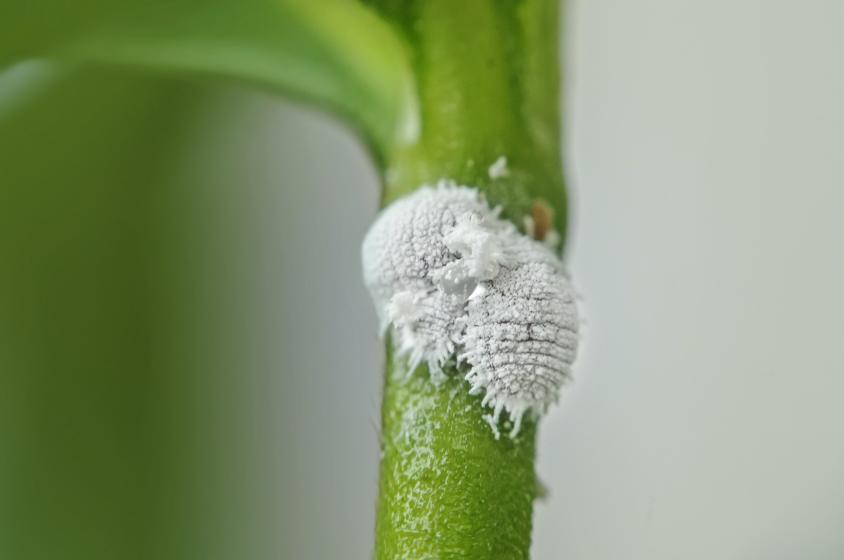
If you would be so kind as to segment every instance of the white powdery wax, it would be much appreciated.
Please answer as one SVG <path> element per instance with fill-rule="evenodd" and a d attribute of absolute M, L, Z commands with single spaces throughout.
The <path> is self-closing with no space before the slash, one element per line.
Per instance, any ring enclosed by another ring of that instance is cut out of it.
<path fill-rule="evenodd" d="M 510 436 L 517 435 L 524 414 L 541 414 L 555 400 L 576 356 L 579 324 L 574 294 L 559 259 L 546 245 L 519 233 L 513 225 L 497 216 L 477 190 L 442 180 L 436 187 L 423 187 L 385 208 L 367 234 L 363 244 L 364 279 L 374 301 L 383 329 L 392 328 L 393 338 L 399 357 L 408 357 L 410 371 L 426 361 L 434 384 L 444 381 L 443 365 L 454 356 L 470 366 L 466 377 L 473 393 L 484 393 L 483 404 L 494 411 L 485 417 L 496 433 L 501 410 L 507 411 L 514 425 Z"/>

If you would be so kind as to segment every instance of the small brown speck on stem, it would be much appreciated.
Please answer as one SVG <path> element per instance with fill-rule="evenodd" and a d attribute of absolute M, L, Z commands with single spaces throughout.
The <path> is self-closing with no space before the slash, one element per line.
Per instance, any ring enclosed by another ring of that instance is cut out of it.
<path fill-rule="evenodd" d="M 533 235 L 536 240 L 543 241 L 549 231 L 553 230 L 554 210 L 544 199 L 538 198 L 533 200 L 531 215 L 534 226 Z"/>

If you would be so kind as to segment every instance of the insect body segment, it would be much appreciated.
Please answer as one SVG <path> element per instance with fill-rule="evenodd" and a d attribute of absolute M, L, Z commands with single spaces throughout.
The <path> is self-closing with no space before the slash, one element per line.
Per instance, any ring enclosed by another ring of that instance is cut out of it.
<path fill-rule="evenodd" d="M 363 245 L 364 276 L 384 329 L 391 328 L 398 354 L 408 358 L 411 371 L 424 360 L 436 384 L 446 378 L 442 366 L 453 357 L 466 362 L 470 368 L 466 376 L 472 393 L 484 393 L 483 405 L 493 410 L 486 418 L 496 434 L 500 413 L 505 410 L 513 422 L 512 437 L 518 433 L 524 413 L 540 415 L 558 397 L 559 389 L 568 377 L 577 351 L 579 322 L 574 294 L 557 256 L 545 244 L 520 234 L 513 225 L 497 216 L 475 189 L 443 181 L 435 187 L 423 187 L 385 209 L 368 232 Z"/>

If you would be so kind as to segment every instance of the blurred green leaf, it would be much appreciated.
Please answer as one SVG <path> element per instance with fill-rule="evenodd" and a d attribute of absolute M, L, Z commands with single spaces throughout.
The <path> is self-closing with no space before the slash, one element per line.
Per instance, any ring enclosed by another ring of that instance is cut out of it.
<path fill-rule="evenodd" d="M 412 72 L 404 44 L 390 26 L 368 8 L 352 0 L 243 0 L 237 3 L 224 0 L 159 0 L 120 2 L 101 0 L 46 0 L 36 3 L 22 0 L 0 2 L 0 64 L 37 57 L 124 64 L 235 79 L 320 104 L 351 122 L 373 149 L 377 158 L 384 159 L 398 143 L 412 139 L 417 130 Z"/>
<path fill-rule="evenodd" d="M 173 558 L 165 531 L 186 529 L 172 505 L 178 502 L 170 472 L 181 467 L 177 386 L 189 369 L 175 366 L 159 340 L 181 340 L 167 315 L 174 306 L 162 302 L 172 290 L 166 260 L 185 232 L 169 225 L 182 213 L 171 201 L 178 187 L 172 179 L 200 98 L 194 88 L 172 80 L 156 80 L 125 71 L 67 70 L 54 77 L 38 75 L 41 86 L 24 90 L 14 110 L 0 116 L 0 269 L 0 412 L 0 558 L 30 559 L 59 558 L 74 560 Z"/>

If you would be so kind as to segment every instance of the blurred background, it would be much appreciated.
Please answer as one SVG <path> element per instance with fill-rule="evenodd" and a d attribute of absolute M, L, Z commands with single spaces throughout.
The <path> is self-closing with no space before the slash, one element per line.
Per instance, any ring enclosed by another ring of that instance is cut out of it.
<path fill-rule="evenodd" d="M 119 70 L 29 62 L 0 73 L 0 558 L 366 558 L 371 555 L 378 458 L 377 443 L 382 357 L 373 310 L 361 281 L 358 246 L 377 209 L 378 183 L 373 167 L 351 134 L 321 114 L 245 89 Z M 550 495 L 536 506 L 533 554 L 536 559 L 830 559 L 844 557 L 844 352 L 844 164 L 844 4 L 835 0 L 773 1 L 572 0 L 564 23 L 566 160 L 572 203 L 567 262 L 581 294 L 587 326 L 574 381 L 540 427 L 538 472 Z"/>

